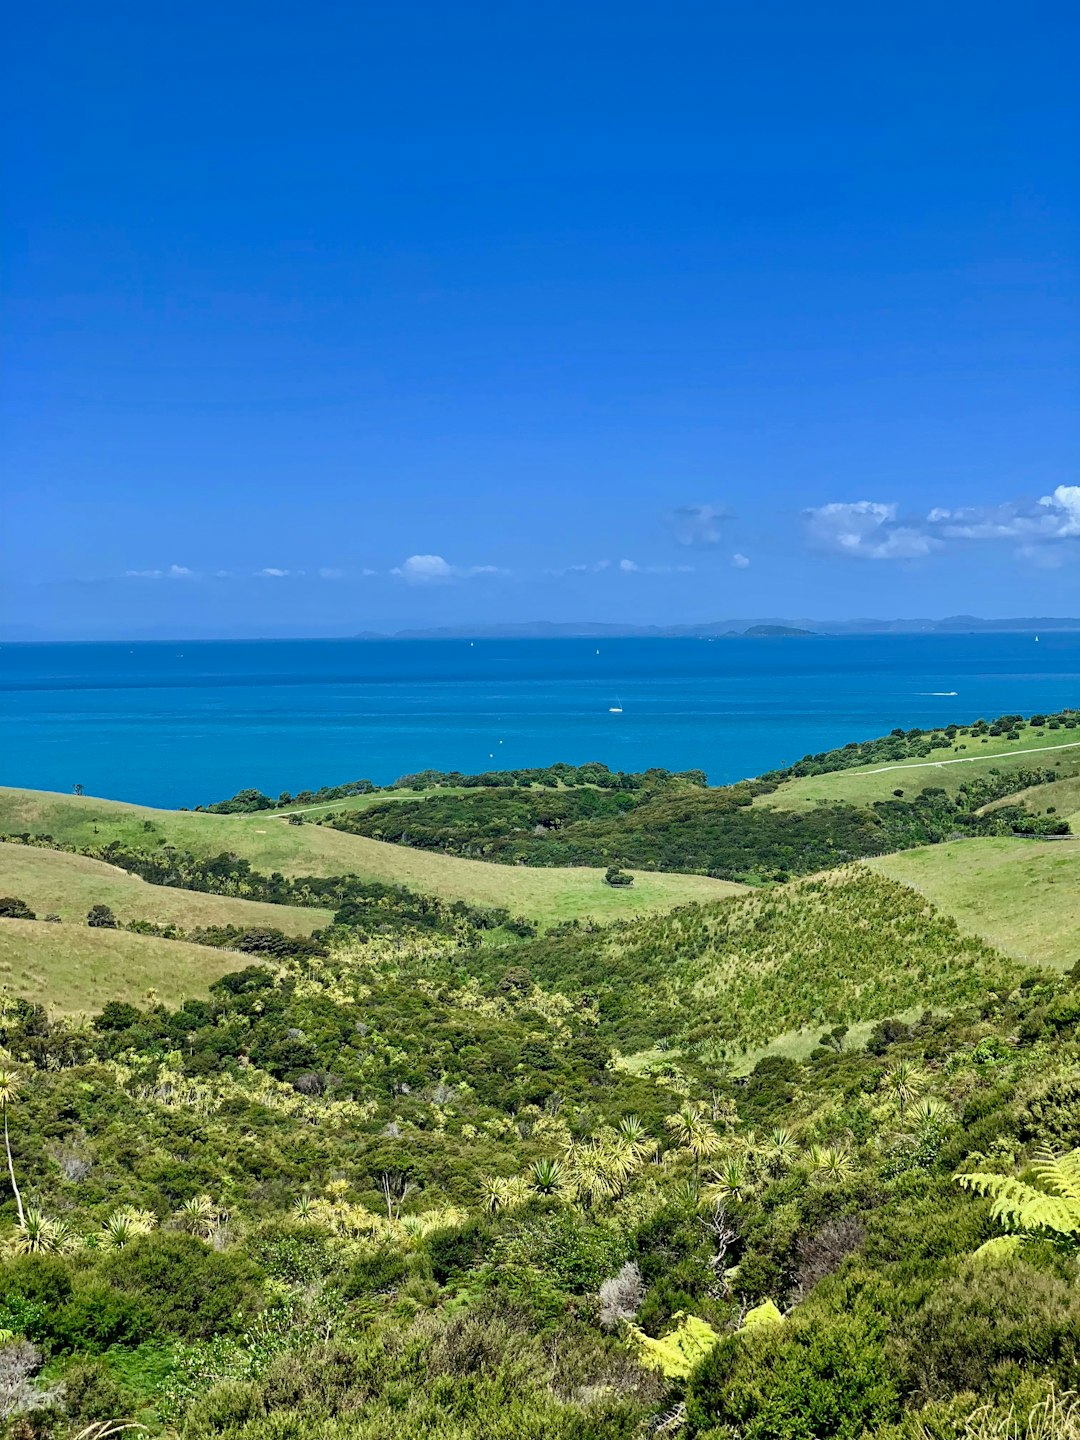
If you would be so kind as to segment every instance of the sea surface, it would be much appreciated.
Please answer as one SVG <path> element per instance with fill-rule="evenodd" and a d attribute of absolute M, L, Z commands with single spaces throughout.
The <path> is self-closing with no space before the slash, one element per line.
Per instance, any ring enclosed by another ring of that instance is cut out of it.
<path fill-rule="evenodd" d="M 733 781 L 839 744 L 905 728 L 1080 706 L 1080 635 L 1076 634 L 979 635 L 740 639 L 169 642 L 128 644 L 11 644 L 0 647 L 0 784 L 66 791 L 81 783 L 86 793 L 169 807 L 210 802 L 252 785 L 274 795 L 366 777 L 380 784 L 421 768 L 470 771 L 596 760 L 624 770 L 702 768 L 714 783 Z"/>

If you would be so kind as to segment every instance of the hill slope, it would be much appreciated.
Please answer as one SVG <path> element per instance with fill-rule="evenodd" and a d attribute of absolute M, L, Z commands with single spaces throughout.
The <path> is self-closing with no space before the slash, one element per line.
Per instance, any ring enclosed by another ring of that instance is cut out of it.
<path fill-rule="evenodd" d="M 733 893 L 738 887 L 697 875 L 640 873 L 633 887 L 621 889 L 605 886 L 601 869 L 578 867 L 539 869 L 495 867 L 482 862 L 409 849 L 311 824 L 293 825 L 275 814 L 223 815 L 153 809 L 87 797 L 5 788 L 0 790 L 0 833 L 47 835 L 62 843 L 91 848 L 115 839 L 141 849 L 167 842 L 203 857 L 229 851 L 247 860 L 259 871 L 302 877 L 350 874 L 477 906 L 504 907 L 544 923 L 575 918 L 615 919 Z"/>
<path fill-rule="evenodd" d="M 163 1002 L 174 1005 L 206 994 L 210 985 L 225 974 L 252 964 L 250 955 L 178 941 L 82 926 L 0 918 L 0 981 L 8 993 L 45 1005 L 51 1013 L 90 1015 L 111 999 L 143 1004 L 148 992 L 154 992 Z"/>
<path fill-rule="evenodd" d="M 1026 963 L 1066 969 L 1080 960 L 1080 840 L 1044 842 L 1005 838 L 975 838 L 893 854 L 866 862 L 874 870 L 917 889 L 968 932 Z"/>
<path fill-rule="evenodd" d="M 83 922 L 90 907 L 98 903 L 110 906 L 120 924 L 145 920 L 161 926 L 172 924 L 186 930 L 207 926 L 272 927 L 293 935 L 306 935 L 331 923 L 332 913 L 328 910 L 266 903 L 151 884 L 132 873 L 87 856 L 9 843 L 0 845 L 0 894 L 22 898 L 39 917 L 54 912 L 67 922 Z"/>

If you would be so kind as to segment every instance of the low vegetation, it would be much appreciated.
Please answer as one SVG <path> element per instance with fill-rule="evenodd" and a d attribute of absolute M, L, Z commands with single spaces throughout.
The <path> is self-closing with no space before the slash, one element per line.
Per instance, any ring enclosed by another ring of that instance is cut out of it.
<path fill-rule="evenodd" d="M 388 824 L 418 808 L 434 842 L 595 846 L 596 868 L 491 864 L 355 835 L 266 810 L 179 815 L 16 791 L 0 795 L 0 976 L 0 1423 L 13 1440 L 104 1440 L 122 1422 L 180 1440 L 781 1440 L 1066 1440 L 1080 1429 L 1073 1394 L 1080 1386 L 1080 939 L 1074 927 L 1076 841 L 1029 838 L 1058 824 L 1040 796 L 1063 778 L 1037 761 L 1009 775 L 989 765 L 959 782 L 800 811 L 761 803 L 811 776 L 711 792 L 691 776 L 513 778 L 413 798 L 420 776 L 392 803 L 359 791 L 321 801 Z M 748 890 L 646 868 L 681 852 L 765 882 L 813 865 L 821 872 Z M 443 875 L 483 870 L 500 905 L 403 882 L 403 858 Z M 596 888 L 617 923 L 562 912 L 552 897 L 571 876 Z M 626 910 L 653 881 L 693 882 L 692 902 L 652 914 Z M 340 862 L 371 847 L 400 866 L 374 874 Z M 521 892 L 520 875 L 551 888 Z"/>

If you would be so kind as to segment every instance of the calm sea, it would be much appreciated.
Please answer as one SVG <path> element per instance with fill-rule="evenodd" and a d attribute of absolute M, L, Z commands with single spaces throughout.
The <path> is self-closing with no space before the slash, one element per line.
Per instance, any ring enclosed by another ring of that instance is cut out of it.
<path fill-rule="evenodd" d="M 304 641 L 9 645 L 0 648 L 0 783 L 62 791 L 79 782 L 92 794 L 164 806 L 196 805 L 253 785 L 273 794 L 365 777 L 381 783 L 421 768 L 479 770 L 597 759 L 619 769 L 702 767 L 717 784 L 750 775 L 840 743 L 905 728 L 1080 705 L 1080 635 L 891 636 L 766 640 Z"/>

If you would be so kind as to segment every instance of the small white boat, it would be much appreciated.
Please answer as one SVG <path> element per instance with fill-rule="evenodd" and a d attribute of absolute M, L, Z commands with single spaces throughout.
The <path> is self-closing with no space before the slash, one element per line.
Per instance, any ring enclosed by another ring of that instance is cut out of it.
<path fill-rule="evenodd" d="M 609 708 L 609 714 L 619 714 L 623 713 L 623 707 L 619 706 L 613 706 Z"/>

